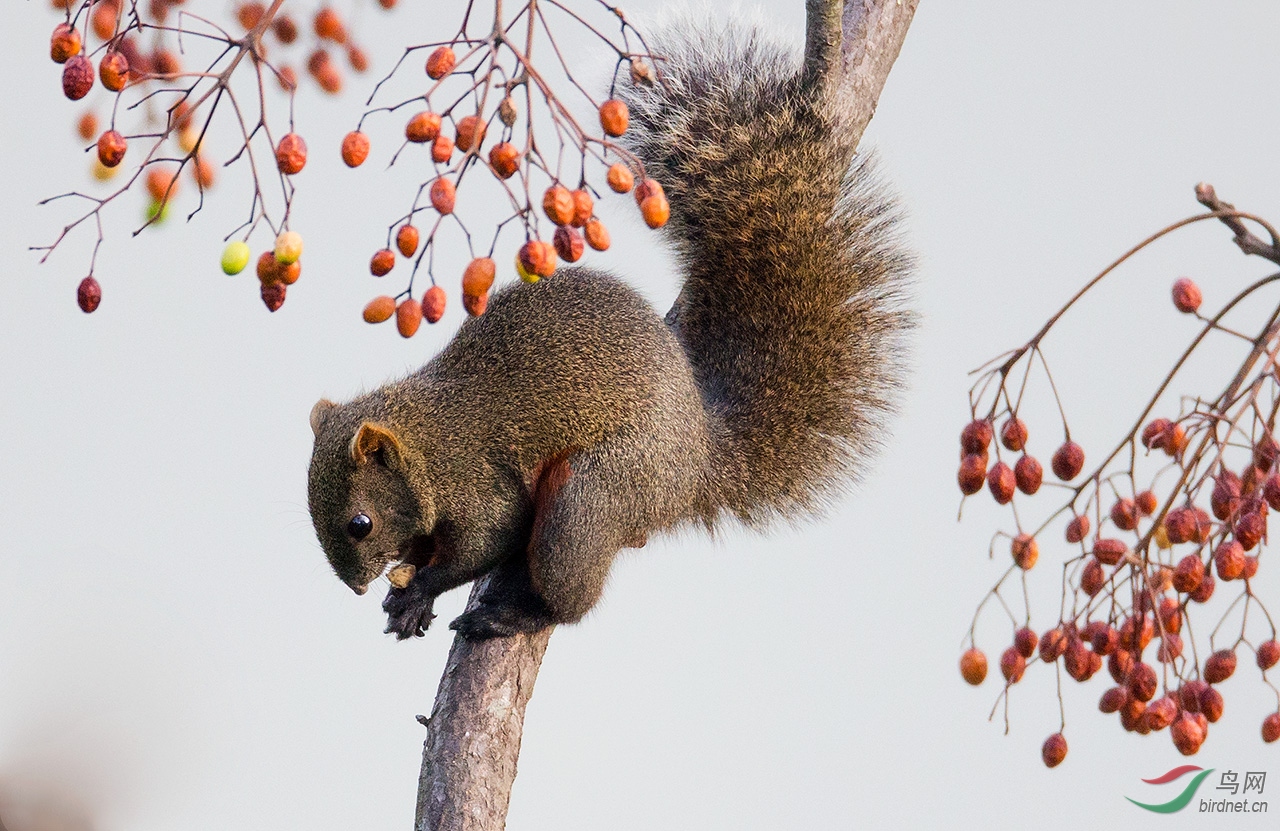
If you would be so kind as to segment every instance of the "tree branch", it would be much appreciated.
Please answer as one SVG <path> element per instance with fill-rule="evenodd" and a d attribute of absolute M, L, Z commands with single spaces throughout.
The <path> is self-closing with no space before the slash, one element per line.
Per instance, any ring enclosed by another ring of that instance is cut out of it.
<path fill-rule="evenodd" d="M 897 57 L 918 4 L 920 0 L 845 0 L 842 26 L 843 36 L 842 42 L 843 64 L 839 87 L 848 98 L 854 113 L 853 127 L 859 138 L 874 114 L 877 102 L 889 72 Z"/>

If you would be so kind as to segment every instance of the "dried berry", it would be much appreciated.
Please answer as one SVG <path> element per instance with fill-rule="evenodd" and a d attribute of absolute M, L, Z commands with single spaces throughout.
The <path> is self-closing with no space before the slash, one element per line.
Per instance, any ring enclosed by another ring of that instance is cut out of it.
<path fill-rule="evenodd" d="M 1154 697 L 1158 687 L 1158 677 L 1153 667 L 1145 663 L 1140 662 L 1135 664 L 1128 677 L 1127 682 L 1128 689 L 1135 700 L 1149 702 Z"/>
<path fill-rule="evenodd" d="M 1087 536 L 1090 530 L 1090 522 L 1087 516 L 1083 515 L 1075 515 L 1066 527 L 1065 536 L 1066 540 L 1070 543 L 1079 543 Z"/>
<path fill-rule="evenodd" d="M 1110 675 L 1117 684 L 1124 685 L 1135 662 L 1132 652 L 1125 649 L 1119 649 L 1108 656 L 1107 666 Z M 1125 687 L 1127 697 L 1127 687 Z"/>
<path fill-rule="evenodd" d="M 297 25 L 294 20 L 286 15 L 279 15 L 273 21 L 271 25 L 271 29 L 273 33 L 280 42 L 285 45 L 291 44 L 297 39 L 299 32 Z"/>
<path fill-rule="evenodd" d="M 628 109 L 625 103 L 616 99 L 611 99 L 603 103 L 599 109 L 600 122 L 603 130 L 608 136 L 618 137 L 624 134 L 627 129 L 629 121 Z"/>
<path fill-rule="evenodd" d="M 111 50 L 106 53 L 99 64 L 99 77 L 104 87 L 113 92 L 118 92 L 124 89 L 129 77 L 129 63 L 126 57 L 119 51 Z"/>
<path fill-rule="evenodd" d="M 456 65 L 456 56 L 453 49 L 448 46 L 441 46 L 432 51 L 427 60 L 425 66 L 426 74 L 434 80 L 438 80 L 453 72 Z"/>
<path fill-rule="evenodd" d="M 1018 452 L 1024 449 L 1028 436 L 1028 431 L 1024 422 L 1016 417 L 1011 417 L 1001 427 L 1001 443 L 1007 449 L 1014 452 Z"/>
<path fill-rule="evenodd" d="M 1122 686 L 1117 686 L 1108 689 L 1101 698 L 1099 702 L 1099 710 L 1104 713 L 1108 714 L 1117 712 L 1128 703 L 1130 697 L 1127 688 Z"/>
<path fill-rule="evenodd" d="M 1233 531 L 1236 539 L 1246 552 L 1256 547 L 1262 539 L 1266 531 L 1266 519 L 1260 510 L 1251 510 L 1239 518 L 1234 525 Z"/>
<path fill-rule="evenodd" d="M 1034 566 L 1038 558 L 1038 544 L 1034 537 L 1028 534 L 1020 534 L 1011 542 L 1011 551 L 1014 562 L 1023 570 L 1029 570 Z"/>
<path fill-rule="evenodd" d="M 606 226 L 599 220 L 593 219 L 588 221 L 584 227 L 584 235 L 588 245 L 598 251 L 607 250 L 610 246 L 611 240 Z M 985 476 L 985 461 L 983 467 L 983 479 Z M 981 489 L 981 477 L 977 486 Z"/>
<path fill-rule="evenodd" d="M 376 297 L 367 304 L 363 311 L 363 319 L 369 323 L 380 323 L 390 319 L 396 313 L 396 303 L 393 297 L 383 296 Z"/>
<path fill-rule="evenodd" d="M 1220 544 L 1214 553 L 1213 557 L 1218 578 L 1227 581 L 1241 578 L 1244 568 L 1245 554 L 1243 548 L 1239 542 L 1233 540 Z"/>
<path fill-rule="evenodd" d="M 1150 490 L 1145 490 L 1135 495 L 1134 502 L 1140 516 L 1148 517 L 1154 515 L 1159 506 L 1158 500 L 1154 493 Z"/>
<path fill-rule="evenodd" d="M 1171 738 L 1176 748 L 1184 755 L 1194 755 L 1203 743 L 1205 736 L 1205 732 L 1193 715 L 1189 713 L 1184 713 L 1176 719 L 1171 727 Z"/>
<path fill-rule="evenodd" d="M 1029 659 L 1035 654 L 1038 641 L 1038 637 L 1034 631 L 1026 627 L 1022 627 L 1015 632 L 1014 641 L 1014 646 L 1024 658 Z"/>
<path fill-rule="evenodd" d="M 1174 508 L 1167 513 L 1164 522 L 1164 527 L 1169 540 L 1175 544 L 1186 543 L 1196 534 L 1196 521 L 1194 513 L 1188 508 Z"/>
<path fill-rule="evenodd" d="M 82 55 L 77 55 L 67 60 L 64 66 L 62 78 L 62 86 L 64 94 L 69 100 L 79 100 L 87 95 L 92 88 L 94 80 L 94 70 L 92 62 L 86 57 Z"/>
<path fill-rule="evenodd" d="M 424 111 L 413 115 L 406 125 L 405 134 L 407 140 L 416 143 L 423 143 L 434 140 L 440 133 L 441 123 L 441 118 L 436 112 Z"/>
<path fill-rule="evenodd" d="M 420 326 L 423 315 L 421 303 L 417 300 L 412 298 L 406 298 L 397 305 L 396 314 L 397 329 L 402 337 L 409 338 L 413 336 Z"/>
<path fill-rule="evenodd" d="M 652 179 L 645 179 L 637 185 L 633 194 L 637 205 L 642 205 L 645 200 L 652 196 L 664 195 L 663 189 L 660 183 Z M 988 434 L 988 444 L 990 441 L 990 434 Z M 990 428 L 990 424 L 988 424 L 988 431 Z"/>
<path fill-rule="evenodd" d="M 358 130 L 349 132 L 344 138 L 341 147 L 341 155 L 344 162 L 348 167 L 354 168 L 360 166 L 367 158 L 370 148 L 370 141 L 366 134 Z"/>
<path fill-rule="evenodd" d="M 488 300 L 488 294 L 475 295 L 463 294 L 463 301 L 464 308 L 469 315 L 476 317 L 480 316 L 486 311 Z"/>
<path fill-rule="evenodd" d="M 1212 597 L 1216 583 L 1215 579 L 1212 574 L 1206 571 L 1202 575 L 1199 585 L 1193 590 L 1189 594 L 1190 599 L 1199 603 L 1205 603 Z"/>
<path fill-rule="evenodd" d="M 573 228 L 563 226 L 557 228 L 553 236 L 553 244 L 559 257 L 567 262 L 575 262 L 580 259 L 584 251 L 584 241 L 581 232 Z"/>
<path fill-rule="evenodd" d="M 1221 650 L 1212 654 L 1205 662 L 1203 675 L 1206 682 L 1210 684 L 1216 684 L 1226 680 L 1232 675 L 1236 667 L 1237 660 L 1234 652 L 1230 650 Z"/>
<path fill-rule="evenodd" d="M 77 302 L 82 311 L 87 314 L 96 310 L 100 304 L 102 295 L 100 283 L 91 275 L 84 278 L 77 287 Z"/>
<path fill-rule="evenodd" d="M 514 144 L 507 142 L 501 142 L 490 149 L 489 158 L 490 164 L 498 178 L 506 179 L 515 174 L 519 167 L 520 153 Z"/>
<path fill-rule="evenodd" d="M 375 276 L 379 277 L 383 276 L 391 271 L 395 264 L 395 253 L 389 249 L 381 249 L 372 256 L 370 262 L 370 272 Z"/>
<path fill-rule="evenodd" d="M 396 243 L 397 247 L 403 256 L 407 258 L 413 256 L 417 251 L 420 237 L 418 229 L 414 226 L 410 224 L 406 224 L 398 229 L 396 236 Z"/>
<path fill-rule="evenodd" d="M 487 130 L 487 124 L 476 115 L 469 115 L 464 117 L 457 122 L 457 129 L 455 142 L 457 147 L 464 152 L 471 150 L 473 146 L 478 150 L 482 144 Z"/>
<path fill-rule="evenodd" d="M 1022 655 L 1013 647 L 1009 647 L 1002 653 L 1000 664 L 1002 675 L 1009 684 L 1017 683 L 1022 678 L 1026 667 L 1026 662 Z"/>
<path fill-rule="evenodd" d="M 1219 520 L 1226 521 L 1239 509 L 1242 492 L 1242 484 L 1240 478 L 1232 472 L 1223 470 L 1217 477 L 1211 495 L 1210 504 L 1213 515 Z"/>
<path fill-rule="evenodd" d="M 1266 671 L 1280 662 L 1280 643 L 1273 639 L 1259 644 L 1256 651 L 1256 658 L 1258 667 L 1262 670 Z"/>
<path fill-rule="evenodd" d="M 444 289 L 439 286 L 432 286 L 425 292 L 422 302 L 423 317 L 430 323 L 434 324 L 442 318 L 445 310 L 447 297 Z"/>
<path fill-rule="evenodd" d="M 101 135 L 97 142 L 97 151 L 98 159 L 104 167 L 113 168 L 120 164 L 127 152 L 127 143 L 123 135 L 114 130 L 108 130 Z"/>
<path fill-rule="evenodd" d="M 1199 695 L 1200 711 L 1208 723 L 1216 723 L 1221 717 L 1224 710 L 1224 700 L 1222 694 L 1217 690 L 1211 687 L 1206 687 Z"/>
<path fill-rule="evenodd" d="M 607 183 L 612 190 L 618 193 L 626 193 L 633 189 L 634 181 L 634 177 L 632 173 L 626 166 L 621 163 L 616 163 L 611 165 L 607 172 Z"/>
<path fill-rule="evenodd" d="M 1261 736 L 1264 742 L 1269 743 L 1273 743 L 1280 739 L 1280 711 L 1269 715 L 1264 718 L 1261 728 Z"/>
<path fill-rule="evenodd" d="M 1148 705 L 1143 716 L 1147 727 L 1152 731 L 1158 731 L 1172 724 L 1178 713 L 1178 708 L 1175 702 L 1169 697 L 1163 697 Z"/>
<path fill-rule="evenodd" d="M 52 60 L 59 64 L 64 64 L 71 58 L 79 54 L 82 46 L 82 39 L 77 29 L 65 22 L 57 25 L 52 33 L 50 41 L 50 55 Z"/>
<path fill-rule="evenodd" d="M 1044 633 L 1039 642 L 1039 653 L 1041 660 L 1047 663 L 1053 663 L 1066 651 L 1068 644 L 1068 638 L 1061 628 L 1053 628 Z"/>
<path fill-rule="evenodd" d="M 960 668 L 962 676 L 967 683 L 976 686 L 981 684 L 986 677 L 988 665 L 986 656 L 983 652 L 975 648 L 970 648 L 962 656 L 960 662 Z"/>
<path fill-rule="evenodd" d="M 1127 731 L 1148 732 L 1143 719 L 1146 707 L 1146 703 L 1131 699 L 1121 707 L 1120 714 L 1122 727 Z"/>
<path fill-rule="evenodd" d="M 1061 733 L 1055 733 L 1048 737 L 1042 745 L 1042 760 L 1047 767 L 1053 768 L 1060 764 L 1066 757 L 1068 750 L 1067 742 Z"/>
<path fill-rule="evenodd" d="M 453 182 L 442 177 L 434 181 L 429 192 L 431 204 L 440 214 L 445 215 L 453 212 L 456 202 L 456 190 Z"/>
<path fill-rule="evenodd" d="M 462 290 L 464 295 L 478 296 L 487 293 L 492 286 L 496 272 L 496 265 L 492 259 L 486 257 L 474 259 L 469 263 L 464 271 L 462 279 Z"/>
<path fill-rule="evenodd" d="M 1011 501 L 1016 485 L 1016 478 L 1014 472 L 1003 462 L 997 462 L 990 470 L 987 475 L 987 481 L 988 487 L 993 497 L 998 504 L 1006 504 Z"/>
<path fill-rule="evenodd" d="M 1063 481 L 1068 481 L 1076 477 L 1082 470 L 1085 459 L 1083 449 L 1077 444 L 1071 441 L 1067 441 L 1056 450 L 1051 459 L 1051 467 L 1055 475 Z"/>
<path fill-rule="evenodd" d="M 1025 494 L 1033 495 L 1039 490 L 1043 476 L 1043 468 L 1035 458 L 1028 455 L 1023 455 L 1016 464 L 1014 470 L 1017 488 Z"/>
<path fill-rule="evenodd" d="M 1164 439 L 1172 424 L 1168 419 L 1162 418 L 1157 418 L 1148 423 L 1142 431 L 1141 440 L 1144 446 L 1149 449 L 1162 448 Z"/>
<path fill-rule="evenodd" d="M 1119 634 L 1115 628 L 1101 621 L 1086 628 L 1089 640 L 1095 653 L 1102 656 L 1107 656 L 1113 653 L 1119 645 Z"/>
<path fill-rule="evenodd" d="M 513 127 L 518 116 L 518 112 L 515 104 L 510 95 L 506 95 L 499 104 L 498 113 L 500 121 L 507 127 Z"/>
<path fill-rule="evenodd" d="M 279 171 L 287 175 L 292 175 L 301 171 L 306 164 L 307 150 L 305 142 L 300 135 L 293 133 L 287 133 L 276 146 L 276 158 Z"/>
<path fill-rule="evenodd" d="M 285 301 L 287 293 L 287 287 L 282 281 L 269 284 L 262 284 L 260 291 L 260 295 L 264 303 L 270 312 L 275 312 L 282 306 Z"/>
<path fill-rule="evenodd" d="M 1181 638 L 1177 633 L 1171 632 L 1164 632 L 1161 638 L 1160 645 L 1157 652 L 1157 660 L 1163 663 L 1167 663 L 1176 659 L 1182 654 L 1183 648 L 1183 642 Z"/>
<path fill-rule="evenodd" d="M 1106 565 L 1117 565 L 1128 550 L 1128 546 L 1123 541 L 1109 538 L 1096 540 L 1092 553 L 1100 562 Z"/>
<path fill-rule="evenodd" d="M 584 227 L 591 218 L 594 211 L 594 202 L 591 196 L 586 190 L 578 189 L 571 193 L 574 205 L 573 214 L 569 224 L 578 228 Z"/>
<path fill-rule="evenodd" d="M 574 204 L 572 196 L 569 190 L 560 185 L 556 184 L 546 190 L 542 202 L 544 211 L 549 219 L 558 226 L 566 225 L 572 220 L 574 212 Z"/>
<path fill-rule="evenodd" d="M 1275 463 L 1277 457 L 1280 453 L 1280 446 L 1269 433 L 1264 435 L 1254 446 L 1253 459 L 1254 466 L 1265 472 L 1270 472 Z"/>
<path fill-rule="evenodd" d="M 1114 525 L 1121 530 L 1131 531 L 1136 529 L 1138 522 L 1138 512 L 1136 504 L 1133 500 L 1126 497 L 1118 500 L 1113 505 L 1110 511 L 1110 516 Z"/>
<path fill-rule="evenodd" d="M 1195 313 L 1199 308 L 1202 302 L 1202 295 L 1198 286 L 1189 278 L 1183 277 L 1174 282 L 1172 292 L 1173 305 L 1181 312 L 1186 313 Z"/>
<path fill-rule="evenodd" d="M 1176 633 L 1180 632 L 1182 622 L 1181 607 L 1179 603 L 1174 597 L 1165 596 L 1160 599 L 1157 609 L 1157 618 L 1160 622 L 1162 630 L 1169 632 Z"/>
<path fill-rule="evenodd" d="M 1096 596 L 1105 585 L 1106 577 L 1101 564 L 1095 559 L 1090 559 L 1086 563 L 1081 572 L 1080 588 L 1090 597 Z"/>

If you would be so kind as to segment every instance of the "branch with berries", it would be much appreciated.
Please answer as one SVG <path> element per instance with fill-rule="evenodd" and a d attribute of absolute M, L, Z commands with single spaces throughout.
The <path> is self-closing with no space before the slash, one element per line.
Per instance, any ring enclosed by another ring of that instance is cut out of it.
<path fill-rule="evenodd" d="M 976 610 L 959 667 L 965 680 L 977 686 L 986 678 L 988 661 L 975 642 L 979 618 L 989 608 L 1002 607 L 1010 621 L 1012 639 L 999 660 L 1004 685 L 995 706 L 1007 705 L 1010 692 L 1034 663 L 1052 667 L 1057 674 L 1062 728 L 1045 740 L 1041 757 L 1050 768 L 1067 756 L 1062 673 L 1083 684 L 1105 668 L 1115 684 L 1100 696 L 1099 710 L 1118 715 L 1122 729 L 1143 735 L 1167 729 L 1174 745 L 1186 756 L 1197 752 L 1225 708 L 1221 684 L 1235 674 L 1240 654 L 1250 655 L 1278 705 L 1262 719 L 1261 734 L 1266 743 L 1280 740 L 1280 692 L 1267 673 L 1280 662 L 1275 622 L 1256 589 L 1270 509 L 1280 509 L 1280 447 L 1274 435 L 1280 407 L 1280 304 L 1253 333 L 1238 331 L 1238 321 L 1267 301 L 1259 294 L 1280 279 L 1280 272 L 1248 284 L 1211 316 L 1202 312 L 1203 292 L 1189 277 L 1175 280 L 1170 296 L 1177 311 L 1197 321 L 1199 329 L 1117 443 L 1087 475 L 1085 449 L 1072 440 L 1064 403 L 1050 371 L 1042 342 L 1064 315 L 1115 269 L 1159 239 L 1197 222 L 1219 220 L 1232 230 L 1242 252 L 1280 263 L 1280 238 L 1269 223 L 1219 200 L 1210 185 L 1200 184 L 1195 194 L 1208 211 L 1171 224 L 1133 247 L 1086 284 L 1023 345 L 979 369 L 970 392 L 971 422 L 962 430 L 958 485 L 967 499 L 986 489 L 997 504 L 1010 506 L 1013 525 L 994 534 L 991 551 L 1007 545 L 1010 561 Z M 1043 464 L 1029 452 L 1030 427 L 1019 416 L 1032 374 L 1043 373 L 1060 417 L 1064 440 L 1052 452 L 1049 465 L 1056 482 L 1045 482 Z M 1248 347 L 1242 362 L 1228 367 L 1220 393 L 1182 396 L 1173 412 L 1175 388 L 1190 357 L 1222 338 Z M 1032 625 L 1028 579 L 1054 535 L 1061 535 L 1061 602 L 1052 625 L 1038 636 Z M 1021 594 L 1022 612 L 1014 613 L 1009 594 Z M 1262 228 L 1268 239 L 1255 236 L 1247 222 Z"/>

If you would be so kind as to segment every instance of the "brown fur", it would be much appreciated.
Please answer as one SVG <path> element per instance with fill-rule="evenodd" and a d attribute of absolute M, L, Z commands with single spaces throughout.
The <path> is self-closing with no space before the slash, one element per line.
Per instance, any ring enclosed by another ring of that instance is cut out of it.
<path fill-rule="evenodd" d="M 894 240 L 892 205 L 876 192 L 842 127 L 841 104 L 801 85 L 795 58 L 747 33 L 714 37 L 668 34 L 654 49 L 667 57 L 663 85 L 623 90 L 633 116 L 627 140 L 670 197 L 672 237 L 686 278 L 680 297 L 664 321 L 624 282 L 598 271 L 569 267 L 534 285 L 518 284 L 496 293 L 484 315 L 467 321 L 446 348 L 419 371 L 342 405 L 319 402 L 311 418 L 316 435 L 309 485 L 310 510 L 324 550 L 339 577 L 359 591 L 395 560 L 410 558 L 421 566 L 408 587 L 387 594 L 388 630 L 403 638 L 421 633 L 431 621 L 435 595 L 491 572 L 481 604 L 452 624 L 470 638 L 492 637 L 580 619 L 598 600 L 617 550 L 646 541 L 648 534 L 695 521 L 712 528 L 727 512 L 750 524 L 809 516 L 855 477 L 876 445 L 900 379 L 902 335 L 910 320 L 899 305 L 909 260 Z M 349 534 L 351 518 L 360 512 L 372 519 L 372 531 L 362 540 Z"/>

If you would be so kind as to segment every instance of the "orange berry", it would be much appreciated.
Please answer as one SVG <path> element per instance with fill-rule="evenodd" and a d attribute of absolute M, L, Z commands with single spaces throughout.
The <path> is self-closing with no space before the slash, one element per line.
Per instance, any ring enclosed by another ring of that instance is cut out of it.
<path fill-rule="evenodd" d="M 1023 677 L 1026 666 L 1026 660 L 1012 645 L 1002 653 L 1000 664 L 1002 674 L 1009 684 L 1017 683 Z"/>
<path fill-rule="evenodd" d="M 305 142 L 300 135 L 293 133 L 288 133 L 281 139 L 276 148 L 276 158 L 279 171 L 287 175 L 292 175 L 301 171 L 306 164 L 307 150 Z"/>
<path fill-rule="evenodd" d="M 1001 442 L 1006 449 L 1015 452 L 1023 450 L 1028 437 L 1028 431 L 1024 421 L 1012 416 L 1001 428 Z"/>
<path fill-rule="evenodd" d="M 487 124 L 476 115 L 468 115 L 458 121 L 455 142 L 457 147 L 464 152 L 471 150 L 473 146 L 478 150 L 482 144 L 487 130 Z"/>
<path fill-rule="evenodd" d="M 453 49 L 448 46 L 439 46 L 429 56 L 425 65 L 426 74 L 434 80 L 439 80 L 452 72 L 456 65 L 456 56 Z"/>
<path fill-rule="evenodd" d="M 430 189 L 430 199 L 433 206 L 440 214 L 449 214 L 454 210 L 456 199 L 456 190 L 454 184 L 449 180 L 443 177 L 435 180 Z"/>
<path fill-rule="evenodd" d="M 88 140 L 93 139 L 95 135 L 98 135 L 98 120 L 96 114 L 92 111 L 86 111 L 77 122 L 77 131 L 81 138 Z"/>
<path fill-rule="evenodd" d="M 540 277 L 550 277 L 554 273 L 556 265 L 556 254 L 553 247 L 539 240 L 532 240 L 523 244 L 518 253 L 518 260 L 520 265 L 526 273 Z"/>
<path fill-rule="evenodd" d="M 433 324 L 439 321 L 444 313 L 447 299 L 444 289 L 439 286 L 433 286 L 425 292 L 422 303 L 423 315 L 428 322 Z"/>
<path fill-rule="evenodd" d="M 1234 672 L 1237 662 L 1235 653 L 1230 650 L 1221 650 L 1214 653 L 1205 661 L 1204 666 L 1203 679 L 1210 684 L 1217 684 L 1228 679 Z"/>
<path fill-rule="evenodd" d="M 584 250 L 584 241 L 581 233 L 575 229 L 564 226 L 557 228 L 553 236 L 553 244 L 558 255 L 562 259 L 571 263 L 581 258 Z"/>
<path fill-rule="evenodd" d="M 670 207 L 667 199 L 661 193 L 647 198 L 641 204 L 642 215 L 647 225 L 651 228 L 659 228 L 666 224 L 670 215 Z"/>
<path fill-rule="evenodd" d="M 318 10 L 313 19 L 314 31 L 318 37 L 332 41 L 338 44 L 345 44 L 347 37 L 345 26 L 341 18 L 335 10 L 329 7 Z"/>
<path fill-rule="evenodd" d="M 341 147 L 342 159 L 347 166 L 353 168 L 360 166 L 367 158 L 370 148 L 370 141 L 366 134 L 358 130 L 350 132 L 344 137 Z"/>
<path fill-rule="evenodd" d="M 116 32 L 118 4 L 102 2 L 96 4 L 90 19 L 92 28 L 97 38 L 104 41 L 113 37 Z"/>
<path fill-rule="evenodd" d="M 567 225 L 574 215 L 574 202 L 572 196 L 568 190 L 559 184 L 555 184 L 545 191 L 542 204 L 546 215 L 553 223 L 559 226 Z"/>
<path fill-rule="evenodd" d="M 488 298 L 488 293 L 477 295 L 463 294 L 463 302 L 464 308 L 469 315 L 477 317 L 483 314 L 487 308 Z"/>
<path fill-rule="evenodd" d="M 602 128 L 606 134 L 612 137 L 617 137 L 623 135 L 628 127 L 629 119 L 628 109 L 625 103 L 616 99 L 611 99 L 602 104 L 599 110 L 599 115 Z"/>
<path fill-rule="evenodd" d="M 370 265 L 370 270 L 373 275 L 379 277 L 383 276 L 391 271 L 395 264 L 395 255 L 393 251 L 385 248 L 377 251 L 371 258 Z"/>
<path fill-rule="evenodd" d="M 593 215 L 594 209 L 594 202 L 589 192 L 584 189 L 578 189 L 571 193 L 574 205 L 573 214 L 569 224 L 579 228 L 584 227 Z"/>
<path fill-rule="evenodd" d="M 486 294 L 493 285 L 496 272 L 496 264 L 490 257 L 475 258 L 469 263 L 464 271 L 462 279 L 462 290 L 464 295 L 480 296 Z"/>
<path fill-rule="evenodd" d="M 436 137 L 432 146 L 432 158 L 435 163 L 444 163 L 448 162 L 452 155 L 454 148 L 454 144 L 453 139 L 446 135 L 442 134 Z"/>
<path fill-rule="evenodd" d="M 369 59 L 365 51 L 355 44 L 349 44 L 347 48 L 347 53 L 348 61 L 353 70 L 359 73 L 365 72 L 369 67 Z"/>
<path fill-rule="evenodd" d="M 163 202 L 175 195 L 177 188 L 177 180 L 172 170 L 164 166 L 152 166 L 146 178 L 146 186 L 149 194 L 155 202 Z"/>
<path fill-rule="evenodd" d="M 239 5 L 236 10 L 236 15 L 239 22 L 242 27 L 247 30 L 252 29 L 258 25 L 265 13 L 266 9 L 264 4 L 260 2 L 246 2 Z"/>
<path fill-rule="evenodd" d="M 1083 515 L 1076 515 L 1067 525 L 1065 534 L 1066 540 L 1070 543 L 1077 543 L 1082 541 L 1088 534 L 1090 530 L 1090 522 L 1087 516 Z"/>
<path fill-rule="evenodd" d="M 502 179 L 506 179 L 515 174 L 519 166 L 520 153 L 514 144 L 507 142 L 501 142 L 491 149 L 489 155 L 489 161 L 496 175 Z"/>
<path fill-rule="evenodd" d="M 1261 728 L 1261 735 L 1264 742 L 1269 743 L 1273 743 L 1280 739 L 1280 711 L 1269 715 L 1264 718 Z"/>
<path fill-rule="evenodd" d="M 1135 496 L 1135 505 L 1140 515 L 1146 517 L 1153 516 L 1159 505 L 1156 495 L 1150 490 L 1146 490 L 1139 493 Z"/>
<path fill-rule="evenodd" d="M 1034 495 L 1039 489 L 1042 483 L 1043 475 L 1043 467 L 1035 458 L 1028 455 L 1023 455 L 1016 464 L 1014 470 L 1017 488 L 1027 495 Z"/>
<path fill-rule="evenodd" d="M 986 677 L 988 666 L 987 658 L 983 652 L 975 648 L 970 648 L 961 656 L 960 667 L 962 676 L 967 683 L 976 686 L 981 684 Z"/>
<path fill-rule="evenodd" d="M 113 50 L 107 52 L 102 59 L 99 66 L 99 76 L 104 87 L 113 92 L 119 92 L 124 88 L 128 80 L 129 64 L 127 59 L 121 52 Z"/>
<path fill-rule="evenodd" d="M 1011 542 L 1011 552 L 1015 563 L 1023 570 L 1030 570 L 1038 560 L 1038 544 L 1033 536 L 1026 534 L 1020 534 Z"/>
<path fill-rule="evenodd" d="M 216 170 L 214 165 L 205 154 L 201 153 L 196 156 L 193 166 L 193 176 L 199 189 L 208 189 L 212 187 L 216 180 Z"/>
<path fill-rule="evenodd" d="M 434 140 L 440 133 L 441 117 L 434 112 L 424 111 L 416 114 L 410 119 L 405 128 L 405 136 L 410 142 L 423 143 Z"/>
<path fill-rule="evenodd" d="M 1009 503 L 1013 497 L 1016 485 L 1016 478 L 1012 469 L 1003 462 L 998 462 L 990 468 L 987 477 L 987 482 L 989 490 L 997 503 L 1003 505 Z"/>
<path fill-rule="evenodd" d="M 409 338 L 415 334 L 421 323 L 423 316 L 421 302 L 412 298 L 406 298 L 397 306 L 396 313 L 397 328 L 402 337 Z"/>
<path fill-rule="evenodd" d="M 297 39 L 299 32 L 297 25 L 294 20 L 286 15 L 279 15 L 273 21 L 271 25 L 271 30 L 276 37 L 282 44 L 287 45 L 291 44 Z"/>
<path fill-rule="evenodd" d="M 607 177 L 607 183 L 612 190 L 618 193 L 625 193 L 631 190 L 634 184 L 634 177 L 631 171 L 622 163 L 615 163 L 608 168 Z"/>
<path fill-rule="evenodd" d="M 55 63 L 63 64 L 81 52 L 82 40 L 78 30 L 64 22 L 57 25 L 53 31 L 50 41 L 50 56 Z"/>
<path fill-rule="evenodd" d="M 417 228 L 410 224 L 406 224 L 397 231 L 396 242 L 398 248 L 404 257 L 411 257 L 416 253 L 419 243 L 419 232 Z"/>
<path fill-rule="evenodd" d="M 127 151 L 127 143 L 124 137 L 118 132 L 114 130 L 108 130 L 101 135 L 97 142 L 98 159 L 104 167 L 111 168 L 115 167 L 121 163 Z"/>
<path fill-rule="evenodd" d="M 647 179 L 635 185 L 634 196 L 637 205 L 642 206 L 644 201 L 652 196 L 665 196 L 663 188 L 656 180 L 651 179 Z M 988 430 L 990 430 L 990 424 L 987 422 Z M 988 442 L 991 441 L 989 437 L 990 433 L 988 432 Z"/>
<path fill-rule="evenodd" d="M 584 234 L 587 244 L 591 246 L 594 250 L 601 251 L 607 250 L 612 242 L 606 226 L 596 218 L 588 221 L 584 227 Z"/>

